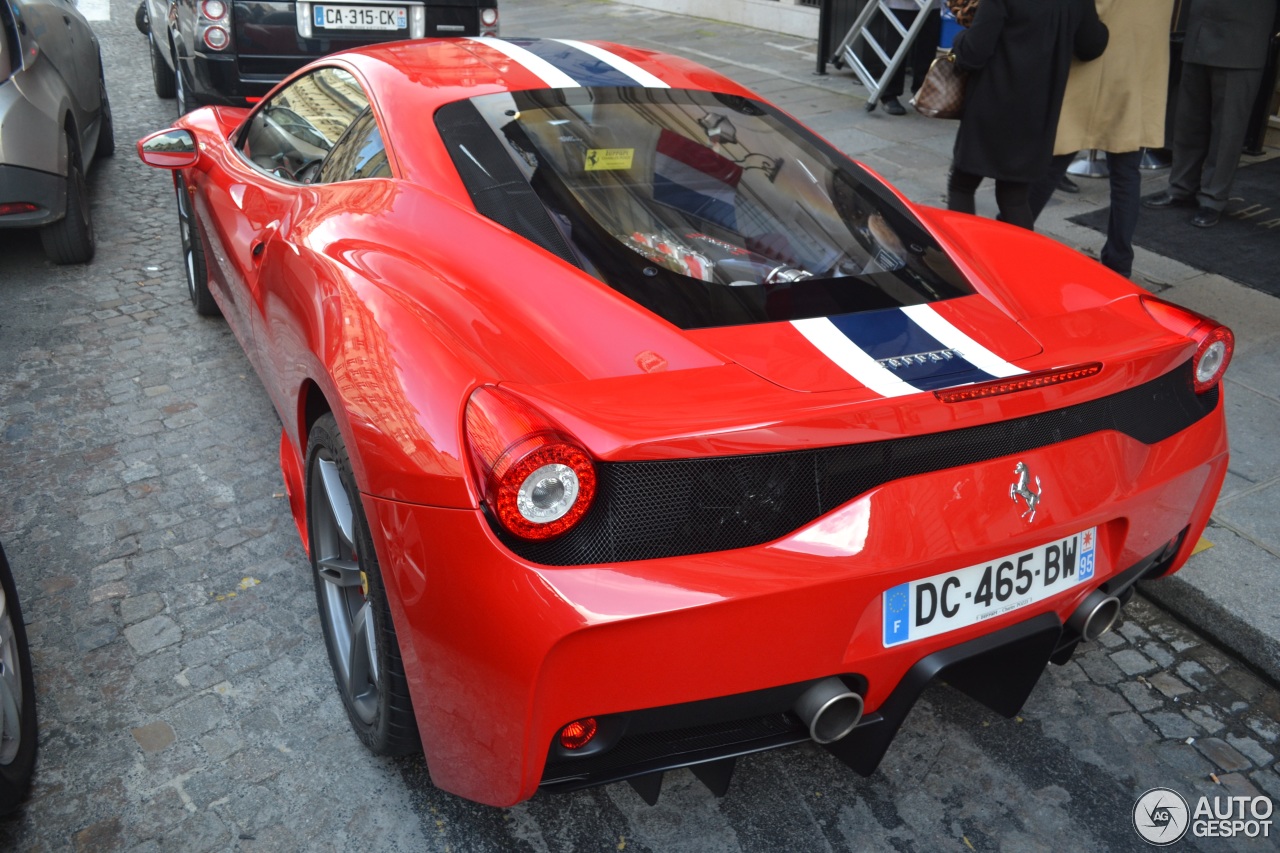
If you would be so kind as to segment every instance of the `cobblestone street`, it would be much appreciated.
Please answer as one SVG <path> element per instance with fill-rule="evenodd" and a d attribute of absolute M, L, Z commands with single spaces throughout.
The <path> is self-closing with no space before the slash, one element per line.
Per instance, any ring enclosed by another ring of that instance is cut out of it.
<path fill-rule="evenodd" d="M 171 181 L 137 161 L 133 141 L 173 120 L 175 102 L 157 99 L 130 3 L 111 0 L 111 20 L 92 23 L 102 40 L 117 141 L 116 157 L 100 161 L 89 179 L 99 251 L 91 265 L 54 267 L 31 233 L 0 230 L 0 533 L 24 604 L 38 681 L 39 755 L 31 802 L 0 827 L 0 849 L 46 851 L 360 850 L 365 851 L 750 851 L 1149 850 L 1132 827 L 1134 803 L 1148 788 L 1171 787 L 1186 797 L 1280 796 L 1280 692 L 1233 657 L 1140 596 L 1126 608 L 1123 625 L 1061 667 L 1050 667 L 1019 718 L 1006 721 L 945 686 L 931 688 L 913 711 L 877 773 L 864 780 L 814 745 L 743 758 L 726 797 L 717 800 L 686 770 L 668 774 L 658 806 L 649 808 L 627 784 L 535 799 L 508 810 L 480 806 L 433 789 L 422 757 L 388 761 L 371 756 L 349 728 L 326 657 L 306 557 L 288 511 L 278 466 L 280 421 L 225 322 L 196 316 L 187 298 Z M 626 38 L 639 27 L 650 41 L 676 40 L 690 20 L 604 3 L 535 0 L 502 7 L 505 33 Z M 1197 839 L 1190 835 L 1176 850 L 1276 850 L 1276 839 Z M 794 38 L 797 77 L 813 66 Z M 716 40 L 708 36 L 694 57 L 709 64 Z"/>

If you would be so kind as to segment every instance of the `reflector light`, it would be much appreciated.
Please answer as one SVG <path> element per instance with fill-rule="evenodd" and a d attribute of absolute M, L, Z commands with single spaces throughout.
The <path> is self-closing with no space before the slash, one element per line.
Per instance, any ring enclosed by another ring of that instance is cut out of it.
<path fill-rule="evenodd" d="M 934 391 L 935 395 L 941 402 L 952 403 L 963 402 L 987 398 L 1022 391 L 1047 387 L 1094 376 L 1102 371 L 1102 363 L 1091 363 L 1083 365 L 1024 374 L 1012 378 L 942 390 Z"/>
<path fill-rule="evenodd" d="M 498 21 L 498 10 L 495 8 L 483 8 L 480 12 L 480 16 L 481 24 L 486 27 L 495 27 Z"/>
<path fill-rule="evenodd" d="M 224 19 L 227 15 L 228 8 L 226 4 L 223 0 L 204 0 L 201 6 L 201 11 L 203 16 L 210 20 L 216 21 Z"/>
<path fill-rule="evenodd" d="M 23 202 L 13 202 L 11 203 L 0 203 L 0 216 L 38 212 L 40 209 L 37 205 Z"/>
<path fill-rule="evenodd" d="M 586 746 L 594 737 L 598 730 L 597 720 L 593 717 L 588 717 L 568 724 L 561 730 L 559 738 L 560 743 L 565 749 L 575 750 Z"/>
<path fill-rule="evenodd" d="M 551 420 L 520 399 L 494 386 L 479 387 L 469 399 L 466 410 L 466 433 L 484 500 L 503 528 L 524 539 L 543 540 L 560 535 L 578 523 L 590 507 L 596 488 L 596 474 L 593 461 L 584 449 Z"/>
<path fill-rule="evenodd" d="M 206 45 L 212 49 L 216 50 L 220 50 L 226 47 L 229 42 L 229 36 L 226 30 L 221 27 L 215 26 L 207 29 L 204 34 L 203 39 Z"/>

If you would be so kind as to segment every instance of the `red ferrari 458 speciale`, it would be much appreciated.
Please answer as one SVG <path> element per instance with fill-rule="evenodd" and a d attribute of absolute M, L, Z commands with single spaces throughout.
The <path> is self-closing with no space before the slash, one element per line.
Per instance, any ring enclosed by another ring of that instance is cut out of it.
<path fill-rule="evenodd" d="M 1021 229 L 914 204 L 781 111 L 725 77 L 678 57 L 610 44 L 544 39 L 462 38 L 396 43 L 332 55 L 303 68 L 252 109 L 204 107 L 138 143 L 144 162 L 173 172 L 188 285 L 196 312 L 226 317 L 283 420 L 280 458 L 293 515 L 310 555 L 321 619 L 339 689 L 356 732 L 377 753 L 422 750 L 438 787 L 487 804 L 510 805 L 536 793 L 628 779 L 653 802 L 665 770 L 686 766 L 719 794 L 727 789 L 735 757 L 813 739 L 862 774 L 873 772 L 922 689 L 937 677 L 1012 716 L 1046 667 L 1110 627 L 1138 581 L 1178 570 L 1200 537 L 1228 466 L 1222 381 L 1234 344 L 1228 328 L 1145 293 L 1083 255 Z"/>

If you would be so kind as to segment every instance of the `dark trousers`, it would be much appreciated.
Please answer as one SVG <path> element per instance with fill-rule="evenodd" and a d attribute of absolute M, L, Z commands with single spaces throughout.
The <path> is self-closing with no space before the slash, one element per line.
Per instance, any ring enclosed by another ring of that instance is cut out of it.
<path fill-rule="evenodd" d="M 1000 221 L 1033 230 L 1034 221 L 1029 202 L 1030 183 L 995 180 L 995 191 Z M 976 212 L 975 193 L 982 180 L 982 176 L 958 170 L 953 167 L 948 180 L 947 206 L 949 210 L 972 214 Z"/>
<path fill-rule="evenodd" d="M 1249 118 L 1261 76 L 1261 69 L 1220 68 L 1185 62 L 1182 66 L 1172 141 L 1173 160 L 1169 181 L 1169 192 L 1176 198 L 1195 198 L 1200 206 L 1220 211 L 1225 207 L 1246 136 Z"/>
<path fill-rule="evenodd" d="M 940 10 L 931 9 L 926 11 L 926 21 L 909 50 L 908 54 L 880 93 L 880 100 L 902 96 L 904 92 L 906 71 L 910 68 L 912 75 L 912 93 L 918 90 L 937 52 L 941 36 L 941 21 Z M 873 24 L 872 34 L 888 54 L 892 55 L 900 41 L 897 31 L 881 16 L 877 15 Z M 869 71 L 878 77 L 883 71 L 884 65 L 872 51 L 865 49 L 862 58 Z M 892 13 L 905 28 L 909 29 L 917 13 L 912 10 L 891 9 Z"/>
<path fill-rule="evenodd" d="M 1141 151 L 1118 153 L 1106 152 L 1110 189 L 1110 207 L 1106 241 L 1100 255 L 1101 263 L 1126 278 L 1131 275 L 1134 255 L 1132 244 L 1139 213 L 1141 193 Z M 1033 220 L 1038 218 L 1077 153 L 1054 156 L 1047 175 L 1031 187 L 1029 202 Z"/>

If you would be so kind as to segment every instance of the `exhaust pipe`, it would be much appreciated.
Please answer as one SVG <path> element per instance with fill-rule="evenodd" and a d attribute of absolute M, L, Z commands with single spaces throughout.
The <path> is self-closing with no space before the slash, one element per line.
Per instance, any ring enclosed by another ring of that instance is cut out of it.
<path fill-rule="evenodd" d="M 862 697 L 850 690 L 840 678 L 830 677 L 819 682 L 808 689 L 796 701 L 792 709 L 808 727 L 812 739 L 819 744 L 829 744 L 839 740 L 853 731 L 862 716 L 864 704 Z"/>
<path fill-rule="evenodd" d="M 1121 609 L 1121 602 L 1117 597 L 1108 595 L 1100 590 L 1094 590 L 1067 620 L 1067 627 L 1073 629 L 1086 641 L 1094 641 L 1113 627 L 1119 616 Z"/>

